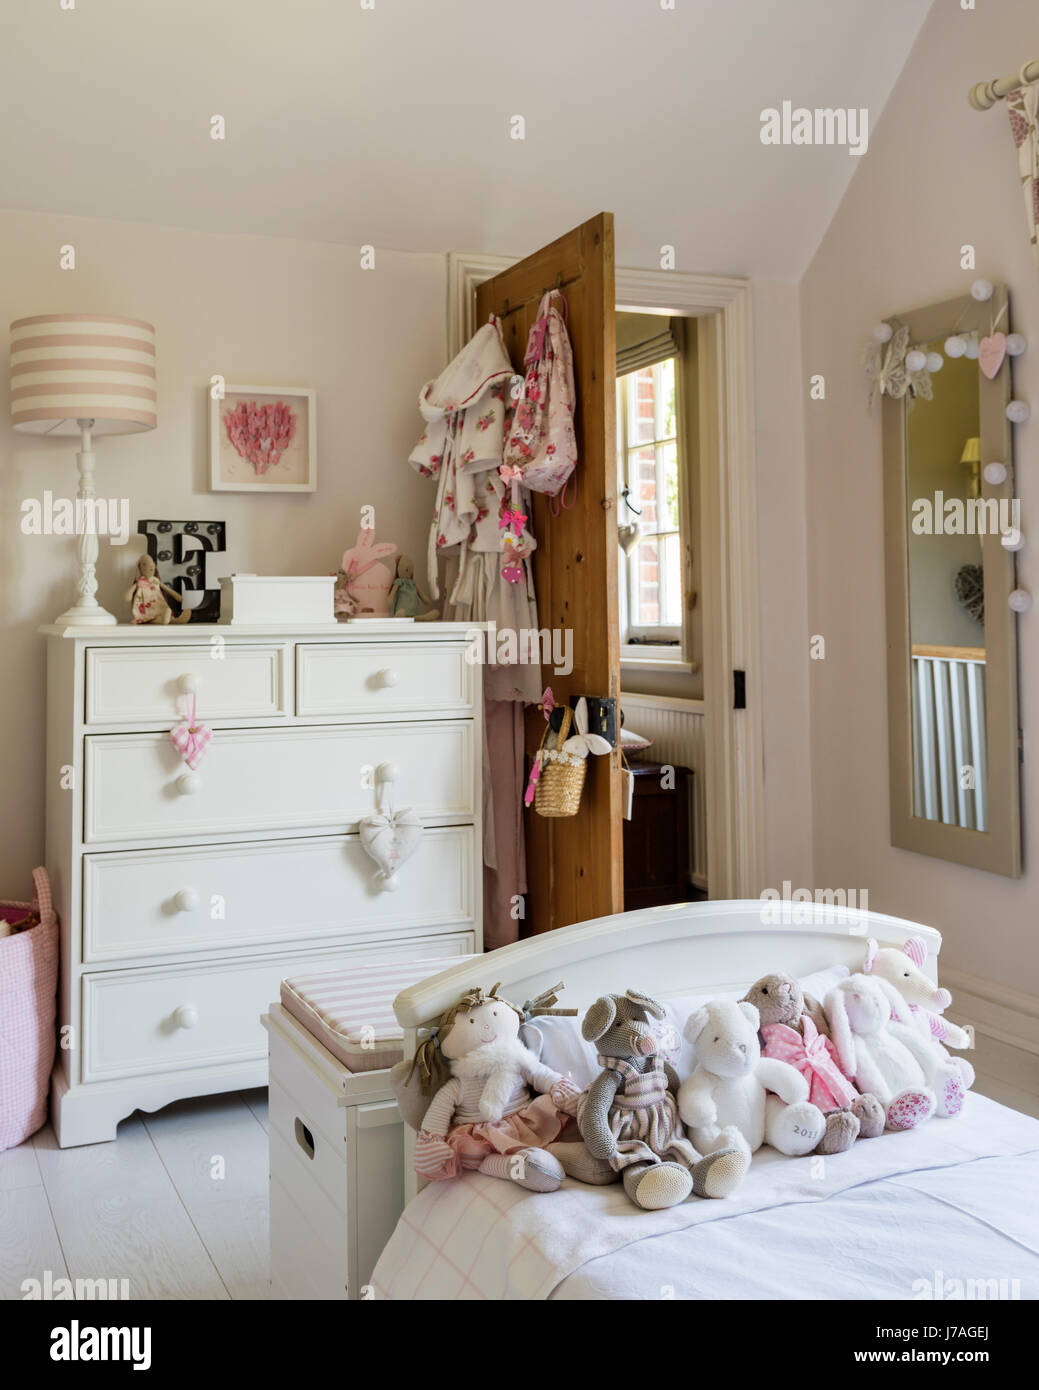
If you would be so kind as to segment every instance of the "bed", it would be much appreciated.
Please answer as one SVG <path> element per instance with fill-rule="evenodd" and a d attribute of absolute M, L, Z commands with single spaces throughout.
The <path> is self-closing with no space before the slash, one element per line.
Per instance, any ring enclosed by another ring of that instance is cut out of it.
<path fill-rule="evenodd" d="M 620 1186 L 590 1187 L 568 1180 L 559 1192 L 543 1197 L 476 1173 L 420 1189 L 412 1177 L 407 1206 L 373 1273 L 373 1296 L 386 1299 L 1039 1298 L 1039 1122 L 972 1092 L 960 1116 L 862 1142 L 835 1158 L 790 1158 L 762 1148 L 739 1192 L 724 1201 L 690 1201 L 669 1210 L 648 1213 L 632 1206 Z M 566 1002 L 583 1011 L 599 994 L 635 986 L 663 1000 L 740 990 L 765 971 L 785 969 L 801 978 L 834 965 L 860 969 L 867 936 L 897 947 L 914 935 L 927 943 L 926 972 L 936 979 L 941 937 L 933 928 L 887 916 L 824 904 L 753 901 L 673 905 L 577 924 L 459 964 L 404 991 L 394 1004 L 410 1052 L 423 1029 L 467 988 L 501 981 L 504 996 L 522 1000 L 563 979 Z"/>

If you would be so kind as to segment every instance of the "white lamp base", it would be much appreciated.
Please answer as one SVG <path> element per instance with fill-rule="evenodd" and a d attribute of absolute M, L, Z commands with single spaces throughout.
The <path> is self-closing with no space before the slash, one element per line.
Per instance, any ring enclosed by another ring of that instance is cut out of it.
<path fill-rule="evenodd" d="M 97 604 L 93 606 L 77 605 L 67 610 L 53 621 L 52 626 L 59 628 L 67 628 L 85 626 L 104 626 L 117 625 L 118 618 Z"/>

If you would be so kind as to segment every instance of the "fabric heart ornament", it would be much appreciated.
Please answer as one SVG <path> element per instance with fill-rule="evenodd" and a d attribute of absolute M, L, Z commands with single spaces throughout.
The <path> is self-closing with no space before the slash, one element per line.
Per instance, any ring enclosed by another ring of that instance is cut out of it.
<path fill-rule="evenodd" d="M 1006 355 L 1007 347 L 1007 339 L 1005 333 L 997 332 L 987 337 L 983 337 L 979 342 L 978 359 L 980 369 L 989 380 L 994 379 L 1001 367 Z"/>
<path fill-rule="evenodd" d="M 212 737 L 212 728 L 197 720 L 195 701 L 193 697 L 191 715 L 171 730 L 170 737 L 176 749 L 188 766 L 193 770 L 197 768 Z"/>
<path fill-rule="evenodd" d="M 379 868 L 378 878 L 385 887 L 396 887 L 396 875 L 399 869 L 417 850 L 424 831 L 419 818 L 411 808 L 403 808 L 395 812 L 364 817 L 359 825 L 361 845 Z"/>

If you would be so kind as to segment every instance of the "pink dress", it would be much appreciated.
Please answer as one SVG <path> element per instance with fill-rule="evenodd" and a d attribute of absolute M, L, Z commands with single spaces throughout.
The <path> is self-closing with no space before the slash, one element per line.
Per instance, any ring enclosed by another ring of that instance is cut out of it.
<path fill-rule="evenodd" d="M 859 1094 L 840 1069 L 837 1052 L 830 1040 L 818 1032 L 810 1017 L 806 1013 L 802 1018 L 803 1035 L 787 1024 L 768 1024 L 761 1029 L 764 1040 L 763 1056 L 786 1062 L 802 1074 L 809 1083 L 809 1100 L 825 1113 L 850 1105 Z"/>

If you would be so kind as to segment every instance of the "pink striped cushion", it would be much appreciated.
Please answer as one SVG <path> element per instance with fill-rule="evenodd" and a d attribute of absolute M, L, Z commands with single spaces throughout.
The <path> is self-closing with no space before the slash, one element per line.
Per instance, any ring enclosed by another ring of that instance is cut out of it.
<path fill-rule="evenodd" d="M 473 957 L 467 954 L 448 958 L 350 964 L 330 972 L 294 976 L 281 982 L 281 1005 L 350 1071 L 361 1072 L 388 1068 L 403 1058 L 403 1032 L 393 1013 L 392 1002 L 402 989 Z"/>

